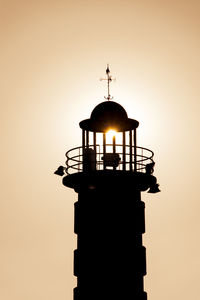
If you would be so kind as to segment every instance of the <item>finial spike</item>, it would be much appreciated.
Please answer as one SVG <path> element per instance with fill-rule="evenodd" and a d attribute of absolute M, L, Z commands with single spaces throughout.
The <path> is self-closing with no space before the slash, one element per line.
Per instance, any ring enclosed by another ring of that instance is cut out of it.
<path fill-rule="evenodd" d="M 109 74 L 110 72 L 109 68 L 109 64 L 107 64 L 106 74 Z"/>

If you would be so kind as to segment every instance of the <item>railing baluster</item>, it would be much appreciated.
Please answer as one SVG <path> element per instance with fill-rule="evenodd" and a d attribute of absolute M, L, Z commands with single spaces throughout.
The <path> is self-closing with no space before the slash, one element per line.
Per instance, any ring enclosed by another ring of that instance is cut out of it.
<path fill-rule="evenodd" d="M 136 129 L 134 129 L 134 171 L 137 172 L 137 149 L 138 147 L 136 145 L 137 140 L 136 137 Z"/>
<path fill-rule="evenodd" d="M 129 131 L 129 136 L 130 150 L 130 171 L 132 171 L 132 130 Z"/>
<path fill-rule="evenodd" d="M 78 172 L 80 172 L 81 160 L 80 159 L 81 155 L 80 157 L 80 152 L 81 148 L 79 148 L 78 151 L 79 157 L 78 168 Z"/>
<path fill-rule="evenodd" d="M 144 165 L 143 162 L 144 164 L 143 151 L 143 147 L 142 149 L 142 173 L 144 170 Z"/>
<path fill-rule="evenodd" d="M 123 132 L 122 141 L 123 139 L 123 169 L 125 172 L 126 168 L 126 147 L 125 149 L 126 145 L 126 139 L 125 132 Z"/>

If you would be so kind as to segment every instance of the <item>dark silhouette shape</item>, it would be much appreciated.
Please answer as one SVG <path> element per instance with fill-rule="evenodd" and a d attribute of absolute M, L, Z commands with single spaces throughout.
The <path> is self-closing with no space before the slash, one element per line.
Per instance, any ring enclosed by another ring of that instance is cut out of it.
<path fill-rule="evenodd" d="M 63 166 L 59 166 L 58 169 L 53 173 L 60 176 L 63 176 L 65 174 L 64 171 L 65 168 Z"/>
<path fill-rule="evenodd" d="M 141 200 L 141 191 L 147 191 L 153 193 L 160 191 L 156 179 L 152 174 L 154 165 L 153 154 L 151 150 L 137 146 L 136 132 L 139 122 L 128 117 L 124 108 L 116 102 L 111 101 L 108 95 L 108 101 L 103 102 L 96 106 L 92 112 L 91 118 L 79 123 L 82 130 L 82 146 L 70 150 L 66 153 L 67 175 L 63 179 L 63 185 L 72 188 L 78 193 L 78 200 L 75 204 L 75 212 L 74 229 L 77 236 L 77 248 L 74 252 L 74 274 L 77 278 L 77 286 L 74 290 L 74 300 L 101 300 L 122 299 L 147 300 L 147 295 L 144 289 L 143 278 L 146 274 L 146 250 L 142 242 L 142 235 L 145 231 L 145 204 Z M 114 137 L 111 145 L 106 144 L 106 131 L 112 128 L 120 132 L 122 139 L 122 145 L 117 145 Z M 102 147 L 96 143 L 98 134 L 103 143 Z M 111 147 L 112 151 L 107 152 L 107 147 Z M 111 72 L 106 69 L 107 75 Z"/>
<path fill-rule="evenodd" d="M 150 188 L 148 192 L 149 193 L 156 193 L 160 192 L 159 185 L 160 184 L 155 184 L 151 186 L 150 187 Z"/>
<path fill-rule="evenodd" d="M 118 153 L 105 153 L 105 154 L 101 159 L 104 161 L 105 165 L 106 166 L 115 167 L 115 168 L 119 166 L 119 163 L 121 159 Z"/>
<path fill-rule="evenodd" d="M 83 170 L 87 172 L 92 171 L 94 171 L 96 168 L 95 155 L 96 155 L 94 150 L 91 148 L 86 148 L 83 155 Z"/>
<path fill-rule="evenodd" d="M 111 128 L 113 128 L 118 131 L 127 131 L 138 127 L 139 126 L 139 122 L 133 119 L 128 118 L 127 114 L 124 108 L 119 104 L 113 101 L 104 101 L 95 107 L 91 114 L 91 118 L 81 121 L 79 125 L 83 129 L 96 132 L 105 132 L 109 130 Z"/>
<path fill-rule="evenodd" d="M 151 175 L 149 174 L 153 174 L 154 170 L 154 167 L 155 163 L 153 162 L 146 165 L 146 174 Z"/>
<path fill-rule="evenodd" d="M 112 96 L 111 98 L 110 91 L 110 82 L 112 82 L 114 80 L 110 74 L 109 64 L 107 64 L 107 67 L 106 72 L 107 78 L 102 78 L 99 80 L 103 80 L 107 81 L 107 85 L 108 93 L 107 98 L 105 95 L 104 98 L 108 100 L 112 100 L 113 98 Z"/>

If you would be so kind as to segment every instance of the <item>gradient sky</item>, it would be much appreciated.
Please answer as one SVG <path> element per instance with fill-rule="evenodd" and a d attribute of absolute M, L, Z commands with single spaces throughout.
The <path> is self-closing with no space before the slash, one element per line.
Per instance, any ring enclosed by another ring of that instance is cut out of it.
<path fill-rule="evenodd" d="M 185 1 L 172 1 L 90 0 L 66 1 L 54 0 L 16 1 L 2 0 L 0 8 L 0 50 L 1 148 L 0 255 L 0 300 L 72 300 L 72 291 L 77 279 L 73 276 L 73 251 L 76 247 L 76 237 L 73 232 L 73 205 L 78 196 L 75 192 L 62 186 L 60 178 L 52 174 L 59 164 L 64 164 L 66 150 L 81 145 L 81 132 L 78 122 L 89 117 L 92 110 L 106 96 L 106 85 L 98 79 L 104 76 L 106 64 L 110 63 L 111 74 L 118 79 L 112 83 L 111 91 L 115 101 L 119 102 L 127 110 L 129 117 L 137 119 L 140 123 L 138 131 L 138 145 L 152 149 L 155 153 L 155 172 L 163 192 L 155 195 L 143 193 L 143 199 L 146 204 L 146 232 L 144 236 L 144 244 L 147 249 L 147 275 L 145 279 L 145 287 L 149 300 L 178 300 L 199 299 L 200 257 L 200 244 L 199 231 L 200 225 L 199 178 L 200 162 L 199 122 L 200 99 L 199 79 L 200 71 L 200 2 L 195 0 Z"/>

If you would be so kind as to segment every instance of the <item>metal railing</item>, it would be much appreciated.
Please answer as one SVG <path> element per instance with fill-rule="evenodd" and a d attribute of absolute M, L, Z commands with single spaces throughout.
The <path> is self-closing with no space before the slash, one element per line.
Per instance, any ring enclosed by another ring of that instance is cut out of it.
<path fill-rule="evenodd" d="M 154 152 L 146 148 L 137 146 L 137 147 L 132 146 L 132 151 L 130 151 L 130 146 L 128 145 L 125 146 L 125 153 L 124 157 L 125 159 L 123 162 L 123 145 L 116 144 L 115 149 L 115 155 L 118 155 L 119 159 L 117 165 L 113 166 L 109 166 L 109 164 L 105 166 L 104 154 L 101 146 L 97 144 L 94 149 L 94 145 L 90 145 L 84 149 L 82 146 L 71 149 L 66 152 L 67 161 L 66 162 L 66 171 L 67 175 L 79 172 L 83 172 L 87 169 L 85 167 L 89 162 L 90 170 L 99 170 L 110 169 L 130 171 L 141 172 L 146 172 L 146 166 L 155 162 L 153 160 Z M 111 154 L 110 157 L 114 154 L 112 150 L 113 144 L 106 144 L 106 154 Z M 89 155 L 85 155 L 88 149 L 92 151 Z"/>

